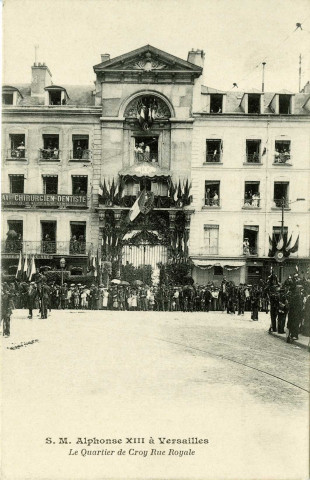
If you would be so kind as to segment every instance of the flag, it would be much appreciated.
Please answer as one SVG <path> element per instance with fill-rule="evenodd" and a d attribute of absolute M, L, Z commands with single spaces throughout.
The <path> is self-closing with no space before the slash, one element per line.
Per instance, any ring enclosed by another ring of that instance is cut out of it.
<path fill-rule="evenodd" d="M 35 261 L 34 255 L 33 254 L 31 261 L 29 276 L 29 281 L 31 281 L 32 277 L 32 276 L 36 274 L 36 270 Z"/>
<path fill-rule="evenodd" d="M 101 182 L 100 181 L 98 192 L 100 196 L 103 196 L 103 187 Z"/>
<path fill-rule="evenodd" d="M 266 140 L 262 153 L 262 156 L 266 155 L 267 151 L 267 141 L 269 140 Z"/>
<path fill-rule="evenodd" d="M 298 251 L 299 247 L 299 234 L 294 245 L 290 250 L 290 253 L 296 253 Z"/>
<path fill-rule="evenodd" d="M 26 281 L 28 278 L 28 258 L 27 253 L 26 253 L 24 261 L 23 276 Z"/>
<path fill-rule="evenodd" d="M 96 278 L 97 276 L 97 271 L 96 258 L 94 255 L 92 258 L 92 264 L 93 274 Z"/>
<path fill-rule="evenodd" d="M 277 244 L 277 250 L 281 250 L 283 248 L 284 242 L 282 234 L 281 234 L 280 238 Z"/>
<path fill-rule="evenodd" d="M 295 268 L 297 275 L 299 272 L 299 268 L 297 264 L 295 267 Z"/>
<path fill-rule="evenodd" d="M 20 251 L 19 256 L 19 260 L 16 274 L 15 278 L 20 280 L 22 277 L 22 255 Z"/>
<path fill-rule="evenodd" d="M 145 203 L 146 193 L 145 189 L 144 189 L 136 200 L 134 204 L 129 212 L 128 216 L 128 220 L 131 222 L 138 216 L 141 211 L 141 206 Z"/>
<path fill-rule="evenodd" d="M 178 190 L 176 185 L 174 188 L 174 196 L 173 198 L 176 203 L 178 199 Z"/>

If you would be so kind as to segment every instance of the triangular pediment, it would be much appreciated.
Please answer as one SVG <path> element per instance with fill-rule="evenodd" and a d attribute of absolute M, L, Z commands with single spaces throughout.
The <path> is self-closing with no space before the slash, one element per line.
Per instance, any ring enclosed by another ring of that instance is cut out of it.
<path fill-rule="evenodd" d="M 128 71 L 143 72 L 153 72 L 157 73 L 162 72 L 184 72 L 194 74 L 198 76 L 202 73 L 202 68 L 198 66 L 156 48 L 150 45 L 145 46 L 130 52 L 106 61 L 94 66 L 94 70 L 96 73 L 103 72 L 108 72 L 119 71 L 124 72 Z"/>

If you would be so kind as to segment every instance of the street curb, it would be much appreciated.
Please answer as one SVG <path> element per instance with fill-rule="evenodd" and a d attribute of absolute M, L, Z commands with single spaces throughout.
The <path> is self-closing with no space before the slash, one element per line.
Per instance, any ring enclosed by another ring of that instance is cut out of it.
<path fill-rule="evenodd" d="M 303 343 L 298 340 L 294 340 L 291 344 L 307 350 L 310 351 L 310 346 Z M 271 332 L 270 335 L 271 335 L 282 340 L 286 342 L 287 338 L 287 335 L 279 335 L 279 334 L 275 332 Z"/>

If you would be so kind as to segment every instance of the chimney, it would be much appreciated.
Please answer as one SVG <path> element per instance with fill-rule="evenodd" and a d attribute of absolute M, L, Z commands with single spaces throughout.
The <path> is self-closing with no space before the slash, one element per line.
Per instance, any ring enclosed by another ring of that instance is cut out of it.
<path fill-rule="evenodd" d="M 107 54 L 101 54 L 101 61 L 102 63 L 110 60 L 110 54 L 105 53 Z"/>
<path fill-rule="evenodd" d="M 192 49 L 192 50 L 188 52 L 188 54 L 187 61 L 196 65 L 203 68 L 205 55 L 204 51 L 202 50 L 197 49 L 197 50 Z"/>
<path fill-rule="evenodd" d="M 52 84 L 51 80 L 52 76 L 51 72 L 45 64 L 37 63 L 35 62 L 32 67 L 31 90 L 31 96 L 44 97 L 45 93 L 44 88 Z"/>

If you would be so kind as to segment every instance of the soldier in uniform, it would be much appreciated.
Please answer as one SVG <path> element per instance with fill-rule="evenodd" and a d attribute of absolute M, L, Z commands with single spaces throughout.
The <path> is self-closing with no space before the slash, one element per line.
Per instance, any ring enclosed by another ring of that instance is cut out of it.
<path fill-rule="evenodd" d="M 260 303 L 260 293 L 259 289 L 257 285 L 254 285 L 252 289 L 251 298 L 251 319 L 254 321 L 258 321 L 258 314 Z"/>
<path fill-rule="evenodd" d="M 41 319 L 46 319 L 47 317 L 47 311 L 50 304 L 50 288 L 43 279 L 40 292 L 41 308 Z"/>
<path fill-rule="evenodd" d="M 271 325 L 269 329 L 269 333 L 273 332 L 277 332 L 277 321 L 279 302 L 279 296 L 278 287 L 275 285 L 271 285 L 270 288 L 270 295 L 269 293 L 270 301 L 270 309 Z"/>
<path fill-rule="evenodd" d="M 278 332 L 279 334 L 283 334 L 285 333 L 284 329 L 288 310 L 288 303 L 287 296 L 285 290 L 286 289 L 282 287 L 280 290 L 279 294 L 278 309 Z"/>
<path fill-rule="evenodd" d="M 27 294 L 27 304 L 29 311 L 29 313 L 28 318 L 32 319 L 33 317 L 33 310 L 35 307 L 35 303 L 37 296 L 38 293 L 36 287 L 35 282 L 31 282 L 28 289 Z"/>
<path fill-rule="evenodd" d="M 238 288 L 238 315 L 244 315 L 246 298 L 245 295 L 245 290 L 243 284 L 240 284 Z"/>
<path fill-rule="evenodd" d="M 6 283 L 4 283 L 1 290 L 1 321 L 3 321 L 3 336 L 5 337 L 9 337 L 10 335 L 10 321 L 13 308 L 12 294 L 9 289 Z"/>

